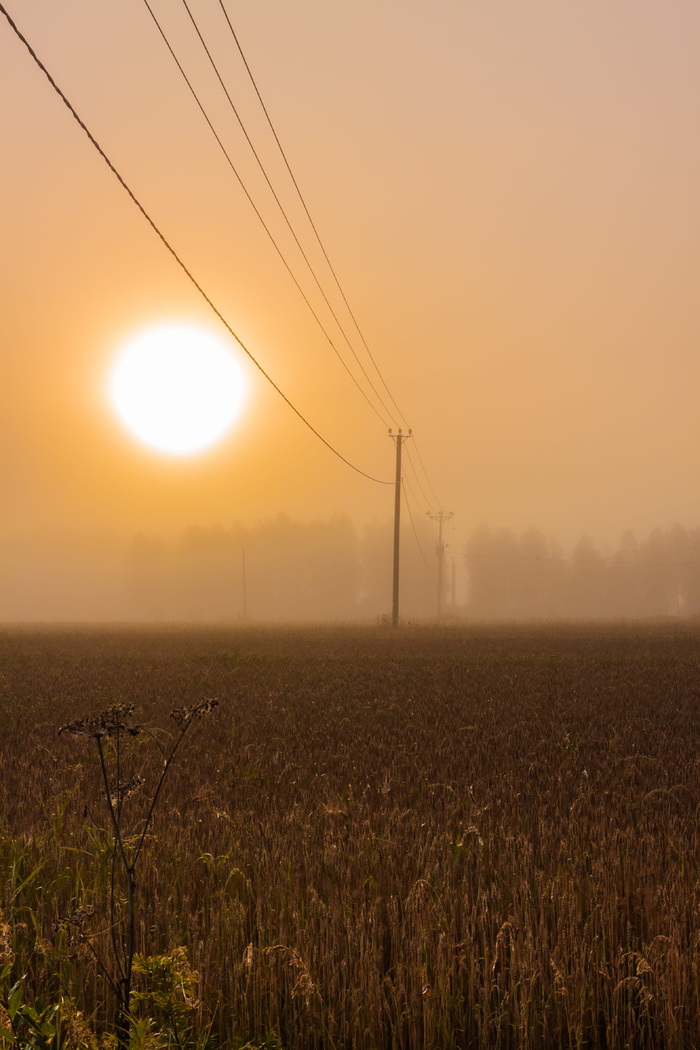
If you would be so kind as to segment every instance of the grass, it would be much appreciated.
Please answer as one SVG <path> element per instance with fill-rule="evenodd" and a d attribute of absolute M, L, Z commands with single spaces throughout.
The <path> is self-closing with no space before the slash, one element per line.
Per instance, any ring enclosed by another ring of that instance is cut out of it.
<path fill-rule="evenodd" d="M 164 727 L 171 709 L 215 696 L 221 704 L 191 737 L 170 773 L 140 860 L 136 951 L 152 959 L 186 948 L 187 972 L 200 978 L 188 1022 L 192 1042 L 230 1048 L 245 1042 L 299 1048 L 679 1048 L 700 1047 L 699 751 L 700 629 L 668 624 L 617 628 L 464 628 L 232 630 L 3 631 L 0 635 L 0 897 L 14 977 L 26 974 L 25 995 L 53 1002 L 68 997 L 94 1032 L 107 1023 L 105 981 L 77 930 L 65 922 L 81 906 L 97 913 L 83 926 L 94 939 L 105 935 L 111 850 L 97 767 L 88 743 L 56 736 L 59 726 L 117 703 L 136 704 L 139 720 Z"/>

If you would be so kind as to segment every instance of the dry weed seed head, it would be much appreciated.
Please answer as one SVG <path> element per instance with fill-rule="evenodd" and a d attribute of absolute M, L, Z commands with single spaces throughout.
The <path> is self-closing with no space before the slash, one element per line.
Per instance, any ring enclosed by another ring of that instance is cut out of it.
<path fill-rule="evenodd" d="M 69 930 L 77 932 L 81 931 L 84 924 L 95 915 L 95 911 L 94 907 L 84 906 L 80 906 L 67 915 L 60 917 L 53 925 L 54 932 L 58 932 L 62 930 Z"/>
<path fill-rule="evenodd" d="M 193 719 L 201 717 L 206 714 L 210 713 L 220 702 L 216 699 L 207 699 L 197 704 L 174 709 L 170 716 L 181 730 L 188 726 Z"/>
<path fill-rule="evenodd" d="M 132 704 L 119 703 L 94 716 L 76 720 L 59 728 L 59 735 L 65 732 L 75 736 L 86 736 L 97 739 L 125 732 L 133 736 L 139 735 L 142 727 L 129 724 L 136 706 Z"/>
<path fill-rule="evenodd" d="M 65 934 L 61 941 L 51 946 L 50 952 L 56 958 L 87 960 L 88 956 L 88 936 L 83 929 L 85 923 L 95 915 L 95 908 L 80 906 L 71 913 L 61 917 L 52 924 L 54 935 Z"/>
<path fill-rule="evenodd" d="M 118 788 L 118 791 L 110 796 L 110 800 L 113 807 L 116 807 L 122 804 L 135 794 L 138 790 L 145 782 L 144 778 L 140 775 L 136 775 L 129 781 Z"/>

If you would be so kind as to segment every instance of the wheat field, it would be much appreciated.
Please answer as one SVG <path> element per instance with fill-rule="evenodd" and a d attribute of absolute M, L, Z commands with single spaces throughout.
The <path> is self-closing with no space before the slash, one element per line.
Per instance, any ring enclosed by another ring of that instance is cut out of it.
<path fill-rule="evenodd" d="M 143 780 L 129 816 L 137 830 L 160 767 L 159 752 L 174 708 L 216 697 L 220 705 L 194 728 L 168 775 L 144 847 L 137 885 L 137 943 L 144 958 L 179 954 L 181 1035 L 162 1023 L 146 976 L 134 1012 L 155 1017 L 146 1045 L 414 1050 L 452 1048 L 700 1048 L 700 778 L 700 627 L 669 623 L 616 627 L 381 627 L 49 630 L 7 629 L 0 632 L 0 959 L 7 986 L 22 977 L 26 1000 L 63 1003 L 66 1047 L 101 1046 L 110 1023 L 110 993 L 100 959 L 109 958 L 111 849 L 106 804 L 92 742 L 57 734 L 60 726 L 120 702 L 132 703 L 145 728 L 123 760 Z"/>

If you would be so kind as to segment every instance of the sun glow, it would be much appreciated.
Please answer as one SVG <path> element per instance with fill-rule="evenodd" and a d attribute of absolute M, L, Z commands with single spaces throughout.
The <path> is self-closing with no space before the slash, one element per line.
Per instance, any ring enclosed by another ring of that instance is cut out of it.
<path fill-rule="evenodd" d="M 147 446 L 165 454 L 183 456 L 200 452 L 220 440 L 240 415 L 248 391 L 242 367 L 226 345 L 206 330 L 189 324 L 173 323 L 143 330 L 123 344 L 110 374 L 108 387 L 110 400 L 119 418 L 133 435 Z"/>

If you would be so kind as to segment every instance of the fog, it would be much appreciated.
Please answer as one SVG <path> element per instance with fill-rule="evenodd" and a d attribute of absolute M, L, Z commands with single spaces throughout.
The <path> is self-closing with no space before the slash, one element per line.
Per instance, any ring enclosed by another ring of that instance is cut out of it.
<path fill-rule="evenodd" d="M 403 464 L 402 614 L 427 620 L 436 615 L 435 530 L 427 514 L 454 511 L 443 601 L 451 606 L 452 556 L 455 564 L 455 615 L 474 617 L 690 615 L 695 601 L 692 582 L 651 583 L 653 563 L 690 561 L 700 516 L 700 209 L 700 62 L 700 7 L 695 0 L 589 0 L 579 6 L 512 0 L 329 4 L 321 0 L 225 2 L 342 291 L 336 285 L 217 4 L 196 0 L 191 5 L 261 159 L 319 281 L 308 268 L 180 4 L 152 4 L 271 236 L 265 231 L 143 4 L 26 0 L 11 5 L 16 23 L 219 314 L 219 318 L 127 195 L 2 16 L 0 22 L 2 250 L 0 254 L 0 614 L 3 619 L 240 619 L 245 550 L 247 619 L 378 618 L 390 611 L 394 445 L 386 430 L 412 429 Z M 115 417 L 106 381 L 123 342 L 151 325 L 204 325 L 239 359 L 248 392 L 241 414 L 220 442 L 194 456 L 167 456 L 147 448 Z M 276 390 L 221 322 L 221 317 L 246 345 Z"/>
<path fill-rule="evenodd" d="M 358 531 L 347 517 L 303 523 L 282 515 L 252 527 L 192 527 L 173 539 L 144 534 L 122 537 L 58 535 L 6 540 L 0 549 L 0 622 L 266 623 L 341 622 L 391 622 L 393 529 L 390 523 L 373 522 Z M 585 536 L 569 551 L 534 528 L 517 535 L 509 529 L 480 528 L 463 544 L 446 544 L 441 609 L 443 622 L 688 618 L 700 616 L 700 531 L 675 526 L 656 530 L 638 541 L 630 532 L 607 555 Z M 430 526 L 420 522 L 402 535 L 400 606 L 402 621 L 437 621 L 438 549 Z"/>

